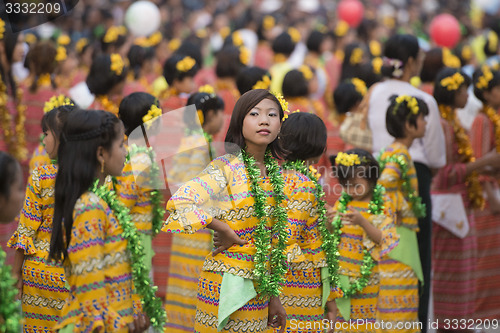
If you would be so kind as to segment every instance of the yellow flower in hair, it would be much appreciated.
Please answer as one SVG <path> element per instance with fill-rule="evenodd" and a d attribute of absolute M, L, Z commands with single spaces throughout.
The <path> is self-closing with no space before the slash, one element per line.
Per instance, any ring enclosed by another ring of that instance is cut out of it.
<path fill-rule="evenodd" d="M 86 38 L 83 38 L 79 39 L 75 46 L 76 51 L 79 53 L 81 53 L 83 50 L 88 44 L 88 39 Z"/>
<path fill-rule="evenodd" d="M 145 37 L 139 37 L 134 40 L 134 44 L 145 48 L 149 46 L 149 42 L 147 38 Z"/>
<path fill-rule="evenodd" d="M 459 88 L 465 80 L 463 76 L 458 72 L 457 72 L 453 75 L 445 78 L 440 81 L 440 86 L 445 87 L 450 91 L 459 89 Z"/>
<path fill-rule="evenodd" d="M 351 54 L 349 61 L 351 65 L 356 65 L 361 63 L 363 59 L 363 51 L 361 48 L 357 47 L 355 48 L 354 48 Z"/>
<path fill-rule="evenodd" d="M 281 94 L 273 92 L 271 92 L 277 99 L 279 102 L 284 113 L 289 113 L 288 107 L 288 103 Z"/>
<path fill-rule="evenodd" d="M 1 18 L 0 20 L 0 39 L 3 39 L 5 31 L 5 23 Z"/>
<path fill-rule="evenodd" d="M 263 20 L 263 26 L 264 30 L 271 30 L 275 25 L 275 19 L 274 17 L 270 15 L 266 15 Z"/>
<path fill-rule="evenodd" d="M 201 39 L 203 39 L 207 37 L 208 35 L 207 31 L 205 30 L 207 29 L 198 29 L 196 32 L 196 36 Z"/>
<path fill-rule="evenodd" d="M 293 42 L 296 43 L 300 42 L 301 38 L 301 34 L 300 33 L 296 28 L 292 27 L 288 28 L 287 32 L 290 36 Z"/>
<path fill-rule="evenodd" d="M 309 81 L 313 78 L 314 75 L 312 71 L 309 66 L 305 65 L 303 65 L 299 67 L 299 70 L 303 75 L 306 80 Z"/>
<path fill-rule="evenodd" d="M 52 96 L 44 105 L 43 112 L 46 113 L 58 107 L 66 105 L 74 105 L 74 104 L 69 98 L 62 94 L 58 96 Z"/>
<path fill-rule="evenodd" d="M 115 53 L 110 55 L 111 64 L 110 69 L 118 76 L 122 74 L 124 66 L 125 66 L 124 62 L 122 58 L 119 54 Z"/>
<path fill-rule="evenodd" d="M 379 57 L 380 56 L 382 52 L 381 50 L 381 46 L 379 42 L 375 40 L 371 40 L 369 44 L 370 53 L 375 57 Z"/>
<path fill-rule="evenodd" d="M 66 48 L 63 46 L 58 46 L 57 49 L 57 51 L 55 59 L 56 61 L 61 62 L 67 59 L 67 55 Z"/>
<path fill-rule="evenodd" d="M 181 43 L 180 39 L 176 38 L 173 38 L 168 44 L 168 49 L 172 52 L 174 52 L 180 47 Z"/>
<path fill-rule="evenodd" d="M 341 152 L 339 152 L 334 162 L 338 165 L 343 165 L 348 167 L 361 164 L 361 162 L 358 155 L 356 154 L 349 154 Z"/>
<path fill-rule="evenodd" d="M 396 102 L 398 105 L 403 103 L 405 102 L 407 106 L 414 115 L 417 115 L 419 111 L 418 102 L 415 97 L 406 95 L 401 95 L 396 98 Z"/>
<path fill-rule="evenodd" d="M 463 46 L 461 54 L 462 58 L 467 61 L 471 60 L 472 56 L 472 50 L 470 46 L 468 45 L 464 45 L 466 46 Z"/>
<path fill-rule="evenodd" d="M 238 47 L 243 45 L 243 40 L 239 31 L 234 31 L 232 35 L 232 41 L 233 45 Z"/>
<path fill-rule="evenodd" d="M 352 77 L 351 82 L 354 86 L 356 91 L 362 95 L 360 96 L 364 96 L 366 94 L 367 90 L 367 89 L 366 85 L 364 81 L 358 78 L 353 78 Z"/>
<path fill-rule="evenodd" d="M 349 24 L 346 22 L 341 20 L 341 21 L 338 22 L 335 28 L 335 35 L 339 37 L 342 37 L 346 35 L 349 30 Z"/>
<path fill-rule="evenodd" d="M 153 33 L 150 37 L 149 35 L 148 41 L 149 47 L 155 46 L 159 44 L 162 41 L 163 37 L 160 31 Z"/>
<path fill-rule="evenodd" d="M 383 65 L 383 61 L 381 57 L 377 57 L 372 60 L 372 64 L 373 70 L 375 74 L 381 74 L 381 69 Z"/>
<path fill-rule="evenodd" d="M 452 52 L 447 48 L 443 48 L 442 53 L 443 59 L 443 63 L 446 67 L 455 68 L 460 68 L 461 66 L 461 64 L 459 58 L 452 54 Z"/>
<path fill-rule="evenodd" d="M 231 29 L 227 26 L 223 27 L 219 30 L 219 35 L 220 35 L 222 39 L 224 39 L 231 33 Z"/>
<path fill-rule="evenodd" d="M 244 46 L 241 46 L 239 49 L 240 53 L 239 58 L 241 63 L 245 65 L 247 65 L 249 64 L 251 55 L 249 49 Z"/>
<path fill-rule="evenodd" d="M 498 48 L 498 35 L 492 30 L 490 30 L 487 37 L 488 43 L 488 48 L 491 53 L 496 53 Z"/>
<path fill-rule="evenodd" d="M 204 118 L 203 111 L 200 109 L 197 110 L 197 115 L 199 119 L 200 123 L 200 125 L 203 125 L 204 123 Z"/>
<path fill-rule="evenodd" d="M 37 37 L 32 33 L 27 33 L 24 37 L 25 42 L 29 44 L 33 44 L 37 42 Z M 4 25 L 3 21 L 0 20 L 3 23 L 0 23 L 0 26 Z M 0 32 L 0 36 L 4 36 L 3 35 L 3 34 L 4 33 Z M 0 31 L 2 31 L 2 28 L 0 28 Z M 0 37 L 1 38 L 3 37 Z"/>
<path fill-rule="evenodd" d="M 283 119 L 282 117 L 282 122 L 286 120 L 287 118 L 288 120 L 288 114 L 284 114 Z"/>
<path fill-rule="evenodd" d="M 109 28 L 104 36 L 103 41 L 103 42 L 108 44 L 111 43 L 116 42 L 118 38 L 121 34 L 121 30 L 120 28 L 116 26 L 113 26 Z"/>
<path fill-rule="evenodd" d="M 186 56 L 176 64 L 176 69 L 181 72 L 187 72 L 190 70 L 195 66 L 196 62 L 192 57 L 188 56 Z"/>
<path fill-rule="evenodd" d="M 57 40 L 57 44 L 62 45 L 69 45 L 71 42 L 71 40 L 69 36 L 65 34 L 61 35 L 60 35 Z"/>
<path fill-rule="evenodd" d="M 211 94 L 215 94 L 215 90 L 214 89 L 211 85 L 207 84 L 202 86 L 198 89 L 198 92 L 203 93 Z"/>
<path fill-rule="evenodd" d="M 483 66 L 482 69 L 482 74 L 478 79 L 477 84 L 476 82 L 476 87 L 481 90 L 485 90 L 488 88 L 489 84 L 489 82 L 493 79 L 493 75 L 489 67 L 487 66 Z"/>
<path fill-rule="evenodd" d="M 268 90 L 270 86 L 271 82 L 271 81 L 268 75 L 264 75 L 261 80 L 257 81 L 257 83 L 253 85 L 252 89 L 254 90 L 257 89 L 263 89 Z"/>
<path fill-rule="evenodd" d="M 146 115 L 142 118 L 143 123 L 147 123 L 146 126 L 148 129 L 153 124 L 148 122 L 162 115 L 162 109 L 158 108 L 157 106 L 153 104 Z"/>

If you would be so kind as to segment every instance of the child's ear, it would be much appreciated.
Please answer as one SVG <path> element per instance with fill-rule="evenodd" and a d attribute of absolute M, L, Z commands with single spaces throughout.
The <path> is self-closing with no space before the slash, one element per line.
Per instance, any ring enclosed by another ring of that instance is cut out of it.
<path fill-rule="evenodd" d="M 104 148 L 101 146 L 100 145 L 97 149 L 96 154 L 97 159 L 99 163 L 102 163 L 104 160 Z"/>

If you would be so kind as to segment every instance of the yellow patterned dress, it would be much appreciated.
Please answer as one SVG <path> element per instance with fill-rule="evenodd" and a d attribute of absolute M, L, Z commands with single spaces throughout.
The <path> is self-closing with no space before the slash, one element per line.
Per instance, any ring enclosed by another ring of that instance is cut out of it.
<path fill-rule="evenodd" d="M 210 254 L 206 257 L 199 280 L 194 331 L 200 333 L 216 333 L 220 321 L 219 314 L 231 304 L 235 310 L 229 316 L 220 332 L 270 332 L 267 326 L 268 316 L 268 300 L 255 297 L 247 300 L 248 288 L 235 289 L 230 295 L 221 293 L 221 286 L 233 276 L 244 281 L 249 288 L 253 288 L 254 268 L 253 256 L 256 252 L 254 232 L 260 221 L 253 214 L 255 201 L 252 195 L 246 170 L 244 163 L 234 155 L 227 154 L 212 161 L 201 174 L 185 184 L 172 196 L 167 205 L 167 210 L 171 213 L 162 230 L 166 232 L 183 232 L 193 233 L 210 223 L 214 217 L 229 225 L 240 237 L 249 242 L 244 245 L 236 245 L 214 257 Z M 269 177 L 264 177 L 260 183 L 266 198 L 266 204 L 271 207 L 275 204 Z M 243 304 L 234 305 L 244 300 Z"/>
<path fill-rule="evenodd" d="M 70 241 L 68 247 L 68 256 L 64 263 L 68 283 L 70 287 L 70 297 L 62 311 L 62 319 L 56 328 L 60 329 L 74 324 L 74 332 L 91 332 L 95 330 L 109 332 L 128 332 L 128 324 L 133 323 L 134 313 L 132 298 L 132 278 L 130 262 L 126 247 L 128 242 L 122 236 L 123 230 L 109 207 L 105 202 L 92 192 L 86 192 L 76 202 L 73 213 L 73 224 Z"/>
<path fill-rule="evenodd" d="M 169 271 L 169 276 L 167 282 L 167 292 L 165 306 L 167 312 L 168 322 L 166 326 L 169 333 L 180 333 L 193 331 L 196 312 L 196 299 L 199 279 L 205 259 L 212 249 L 212 234 L 210 230 L 203 229 L 192 234 L 182 233 L 173 235 Z M 179 185 L 192 179 L 200 173 L 211 162 L 204 136 L 200 135 L 193 135 L 183 139 L 180 146 L 179 153 L 176 157 L 172 172 L 169 176 L 169 180 Z M 200 147 L 185 151 L 182 147 Z"/>
<path fill-rule="evenodd" d="M 332 291 L 324 291 L 321 270 L 327 266 L 325 254 L 321 247 L 322 243 L 318 228 L 316 190 L 314 183 L 307 177 L 295 171 L 285 171 L 285 194 L 287 198 L 288 229 L 287 252 L 288 270 L 285 277 L 285 282 L 280 298 L 287 315 L 287 326 L 284 332 L 291 333 L 323 333 L 322 322 L 324 318 L 323 293 L 327 292 L 328 300 L 332 300 L 339 296 L 338 292 L 334 287 Z M 275 328 L 275 332 L 280 331 Z"/>
<path fill-rule="evenodd" d="M 29 171 L 30 173 L 36 168 L 40 166 L 45 165 L 52 164 L 52 160 L 50 158 L 43 145 L 39 144 L 37 148 L 35 149 L 31 158 L 29 162 Z"/>
<path fill-rule="evenodd" d="M 400 238 L 398 246 L 386 256 L 383 256 L 379 262 L 380 287 L 378 309 L 378 319 L 392 326 L 394 329 L 381 329 L 380 332 L 420 332 L 418 325 L 418 307 L 419 303 L 418 286 L 418 280 L 423 278 L 416 233 L 418 229 L 418 220 L 413 212 L 410 200 L 404 193 L 401 167 L 398 163 L 388 161 L 379 178 L 379 183 L 386 188 L 386 193 L 391 199 L 394 204 L 398 218 L 395 223 L 397 232 Z M 402 156 L 408 165 L 407 175 L 413 190 L 418 191 L 418 183 L 416 175 L 416 171 L 406 146 L 400 143 L 394 143 L 387 147 L 381 156 L 381 160 L 385 160 L 393 156 Z"/>
<path fill-rule="evenodd" d="M 65 286 L 64 269 L 60 264 L 46 262 L 50 246 L 54 208 L 54 190 L 57 166 L 50 164 L 35 168 L 29 178 L 24 202 L 17 230 L 8 242 L 9 247 L 23 251 L 25 256 L 22 275 L 23 285 L 22 307 L 24 318 L 24 332 L 54 332 L 54 328 L 60 318 L 62 309 L 68 296 L 68 291 Z"/>
<path fill-rule="evenodd" d="M 377 319 L 377 307 L 380 284 L 378 261 L 398 245 L 398 237 L 394 224 L 395 217 L 392 203 L 388 197 L 384 197 L 384 214 L 376 215 L 369 213 L 369 202 L 353 201 L 349 202 L 348 208 L 354 209 L 360 212 L 362 216 L 368 220 L 382 232 L 382 240 L 380 244 L 374 243 L 368 236 L 362 227 L 354 224 L 344 224 L 339 247 L 340 256 L 339 260 L 341 285 L 345 285 L 345 281 L 353 283 L 360 278 L 360 268 L 363 262 L 364 249 L 367 249 L 377 264 L 373 269 L 367 286 L 362 290 L 350 298 L 337 299 L 338 314 L 336 324 L 336 333 L 353 332 L 373 333 L 377 332 L 375 323 Z M 338 201 L 333 209 L 337 212 L 339 203 Z"/>

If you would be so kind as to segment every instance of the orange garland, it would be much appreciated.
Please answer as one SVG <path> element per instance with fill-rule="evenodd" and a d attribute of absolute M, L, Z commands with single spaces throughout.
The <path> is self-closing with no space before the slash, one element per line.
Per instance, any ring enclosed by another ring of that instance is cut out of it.
<path fill-rule="evenodd" d="M 492 123 L 494 128 L 495 136 L 495 141 L 496 149 L 500 154 L 500 116 L 494 109 L 489 106 L 484 106 L 481 111 L 485 114 Z"/>
<path fill-rule="evenodd" d="M 461 157 L 463 163 L 475 162 L 475 159 L 469 137 L 457 118 L 454 110 L 451 106 L 439 105 L 439 109 L 442 117 L 445 120 L 452 126 L 458 147 L 458 152 Z M 478 172 L 474 171 L 468 175 L 465 182 L 468 190 L 468 198 L 472 207 L 481 209 L 484 207 L 485 201 L 483 195 L 483 190 L 479 180 Z"/>
<path fill-rule="evenodd" d="M 105 111 L 112 113 L 118 117 L 119 108 L 116 104 L 109 100 L 107 96 L 105 95 L 99 95 L 101 96 L 97 96 L 96 98 L 100 103 L 103 107 Z"/>

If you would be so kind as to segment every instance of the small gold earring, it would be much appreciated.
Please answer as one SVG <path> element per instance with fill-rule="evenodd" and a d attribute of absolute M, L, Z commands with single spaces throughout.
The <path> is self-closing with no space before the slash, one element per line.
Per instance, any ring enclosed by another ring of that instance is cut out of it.
<path fill-rule="evenodd" d="M 105 163 L 104 161 L 101 161 L 101 173 L 104 173 L 104 169 Z"/>

